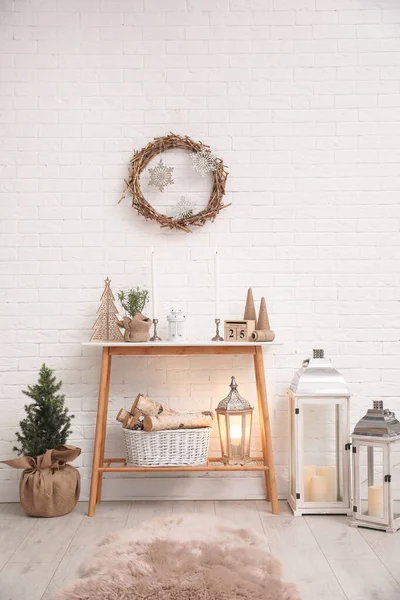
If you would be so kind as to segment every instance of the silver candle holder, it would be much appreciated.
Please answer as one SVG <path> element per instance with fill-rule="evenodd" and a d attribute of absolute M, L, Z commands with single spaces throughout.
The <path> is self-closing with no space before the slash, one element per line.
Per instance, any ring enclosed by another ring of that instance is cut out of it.
<path fill-rule="evenodd" d="M 150 339 L 150 342 L 158 342 L 163 340 L 157 335 L 157 329 L 158 319 L 153 319 L 153 323 L 154 331 L 153 335 Z"/>
<path fill-rule="evenodd" d="M 215 320 L 216 332 L 215 336 L 211 339 L 211 341 L 216 342 L 224 341 L 224 338 L 220 336 L 219 332 L 220 320 L 221 319 L 217 318 Z"/>

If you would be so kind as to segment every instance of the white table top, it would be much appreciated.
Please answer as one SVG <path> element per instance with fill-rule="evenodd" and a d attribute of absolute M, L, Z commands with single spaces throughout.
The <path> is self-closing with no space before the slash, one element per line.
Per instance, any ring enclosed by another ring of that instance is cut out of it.
<path fill-rule="evenodd" d="M 181 347 L 194 346 L 198 347 L 233 346 L 261 346 L 265 347 L 272 346 L 279 346 L 284 344 L 277 342 L 230 342 L 224 341 L 220 342 L 204 341 L 188 341 L 181 342 L 171 342 L 167 341 L 155 342 L 143 342 L 139 343 L 131 342 L 118 342 L 106 341 L 84 342 L 81 344 L 84 346 L 99 347 Z"/>

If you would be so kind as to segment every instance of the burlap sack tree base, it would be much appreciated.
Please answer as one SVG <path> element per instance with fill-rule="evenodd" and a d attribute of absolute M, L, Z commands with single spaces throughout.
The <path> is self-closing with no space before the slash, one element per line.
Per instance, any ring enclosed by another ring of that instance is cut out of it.
<path fill-rule="evenodd" d="M 67 445 L 60 445 L 53 449 L 49 449 L 45 454 L 35 457 L 26 456 L 1 462 L 11 467 L 24 470 L 21 476 L 20 485 L 20 501 L 23 508 L 28 515 L 36 517 L 55 517 L 62 516 L 71 512 L 78 502 L 80 493 L 80 474 L 76 468 L 65 463 L 75 460 L 81 453 L 80 448 Z"/>
<path fill-rule="evenodd" d="M 191 216 L 180 219 L 175 219 L 157 211 L 144 197 L 140 187 L 140 175 L 154 157 L 166 150 L 175 148 L 197 153 L 205 149 L 209 151 L 209 146 L 195 141 L 188 137 L 171 133 L 166 136 L 156 138 L 139 151 L 136 151 L 130 162 L 130 170 L 129 177 L 125 182 L 125 188 L 119 203 L 127 195 L 132 195 L 132 206 L 145 218 L 158 222 L 162 228 L 177 229 L 187 232 L 191 231 L 190 227 L 196 226 L 201 227 L 208 221 L 214 221 L 219 212 L 230 204 L 223 205 L 223 198 L 225 191 L 226 180 L 228 176 L 227 168 L 219 158 L 215 158 L 215 170 L 212 174 L 213 178 L 213 183 L 210 197 L 206 208 Z"/>

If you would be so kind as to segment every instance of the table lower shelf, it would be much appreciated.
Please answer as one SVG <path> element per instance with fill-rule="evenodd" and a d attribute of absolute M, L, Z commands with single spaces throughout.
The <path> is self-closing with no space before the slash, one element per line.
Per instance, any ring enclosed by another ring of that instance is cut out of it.
<path fill-rule="evenodd" d="M 193 471 L 218 471 L 222 472 L 237 471 L 268 471 L 268 466 L 264 465 L 262 458 L 253 457 L 248 463 L 241 465 L 227 465 L 217 458 L 209 458 L 207 465 L 193 466 L 173 466 L 155 467 L 133 466 L 127 466 L 125 458 L 105 458 L 103 466 L 98 469 L 100 473 L 113 472 L 150 472 Z"/>

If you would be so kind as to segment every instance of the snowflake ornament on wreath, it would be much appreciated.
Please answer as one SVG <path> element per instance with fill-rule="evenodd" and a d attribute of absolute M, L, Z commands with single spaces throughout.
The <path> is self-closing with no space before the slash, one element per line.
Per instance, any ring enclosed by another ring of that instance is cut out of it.
<path fill-rule="evenodd" d="M 165 188 L 169 185 L 174 184 L 172 177 L 172 173 L 175 167 L 166 167 L 160 157 L 159 163 L 153 168 L 149 168 L 150 177 L 149 180 L 149 186 L 154 186 L 158 188 L 160 192 L 163 192 Z"/>
<path fill-rule="evenodd" d="M 211 172 L 215 172 L 216 168 L 215 161 L 217 157 L 208 150 L 202 146 L 201 150 L 195 153 L 191 153 L 190 156 L 192 160 L 192 167 L 195 171 L 199 172 L 203 178 L 207 173 Z"/>
<path fill-rule="evenodd" d="M 184 196 L 181 196 L 179 201 L 171 207 L 170 212 L 170 216 L 176 221 L 188 219 L 194 215 L 196 211 L 196 204 L 189 199 Z"/>

